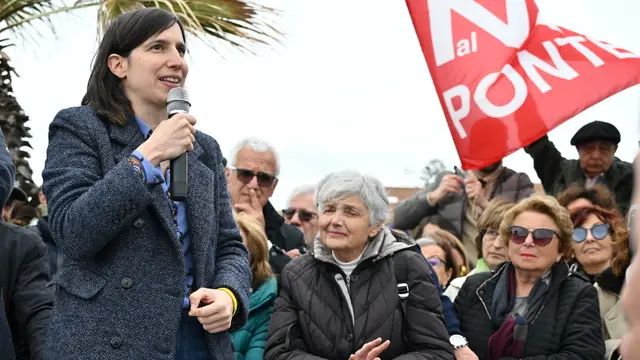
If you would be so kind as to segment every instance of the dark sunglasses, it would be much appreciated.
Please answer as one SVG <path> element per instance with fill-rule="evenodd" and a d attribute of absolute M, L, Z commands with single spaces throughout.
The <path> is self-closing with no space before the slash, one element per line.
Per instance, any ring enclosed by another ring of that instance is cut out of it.
<path fill-rule="evenodd" d="M 585 241 L 589 231 L 590 231 L 593 238 L 597 240 L 601 240 L 606 237 L 610 230 L 610 224 L 597 224 L 589 229 L 582 227 L 575 227 L 573 230 L 573 240 L 578 243 Z"/>
<path fill-rule="evenodd" d="M 529 234 L 532 234 L 532 238 L 535 245 L 542 247 L 547 246 L 552 240 L 554 235 L 559 236 L 554 230 L 542 228 L 536 229 L 532 231 L 520 226 L 509 226 L 509 232 L 510 240 L 516 244 L 523 244 L 526 240 Z"/>
<path fill-rule="evenodd" d="M 430 266 L 433 268 L 443 265 L 445 265 L 445 261 L 436 256 L 432 256 L 426 259 Z"/>
<path fill-rule="evenodd" d="M 287 220 L 291 220 L 296 213 L 298 213 L 298 216 L 301 221 L 306 222 L 307 222 L 313 219 L 318 214 L 302 209 L 289 208 L 287 209 L 282 210 L 284 216 Z"/>
<path fill-rule="evenodd" d="M 262 172 L 257 172 L 257 173 L 247 169 L 237 168 L 230 165 L 228 168 L 235 171 L 237 179 L 244 184 L 247 184 L 252 181 L 255 176 L 260 187 L 271 187 L 277 179 L 275 176 Z"/>

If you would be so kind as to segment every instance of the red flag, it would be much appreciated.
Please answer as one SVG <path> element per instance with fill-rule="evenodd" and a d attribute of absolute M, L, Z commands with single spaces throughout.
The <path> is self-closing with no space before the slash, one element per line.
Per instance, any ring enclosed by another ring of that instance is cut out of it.
<path fill-rule="evenodd" d="M 462 164 L 464 169 L 476 169 L 489 165 L 530 144 L 575 115 L 610 96 L 640 82 L 640 56 L 608 44 L 547 23 L 541 17 L 534 0 L 406 0 L 411 17 Z"/>

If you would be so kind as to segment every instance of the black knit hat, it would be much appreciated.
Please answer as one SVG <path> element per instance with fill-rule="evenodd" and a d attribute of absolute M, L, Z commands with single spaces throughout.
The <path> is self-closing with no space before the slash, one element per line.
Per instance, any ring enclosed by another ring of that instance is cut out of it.
<path fill-rule="evenodd" d="M 571 145 L 576 146 L 593 141 L 604 141 L 612 143 L 615 145 L 619 144 L 621 137 L 620 133 L 616 127 L 609 123 L 601 121 L 594 121 L 585 125 L 579 129 L 571 140 Z"/>

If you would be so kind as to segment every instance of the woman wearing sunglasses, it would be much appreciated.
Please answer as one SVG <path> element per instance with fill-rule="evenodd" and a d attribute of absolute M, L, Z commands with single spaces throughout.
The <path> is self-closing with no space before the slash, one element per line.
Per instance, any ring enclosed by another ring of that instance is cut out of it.
<path fill-rule="evenodd" d="M 445 240 L 434 237 L 428 236 L 416 241 L 420 248 L 423 255 L 435 272 L 442 289 L 446 289 L 451 281 L 459 276 L 459 270 L 455 263 L 454 255 L 454 251 L 451 245 Z"/>
<path fill-rule="evenodd" d="M 573 262 L 571 270 L 576 272 L 584 276 L 584 278 L 594 284 L 597 276 L 611 266 L 615 251 L 614 246 L 616 241 L 621 237 L 627 237 L 627 232 L 622 222 L 621 216 L 616 212 L 605 210 L 599 207 L 581 207 L 572 212 L 572 220 L 574 225 L 572 246 L 573 250 Z"/>
<path fill-rule="evenodd" d="M 545 358 L 561 359 L 603 360 L 605 351 L 596 289 L 578 276 L 573 276 L 565 262 L 571 251 L 573 225 L 568 212 L 552 197 L 544 195 L 534 195 L 523 200 L 506 213 L 500 226 L 500 235 L 507 249 L 510 260 L 491 272 L 473 275 L 466 280 L 455 300 L 455 306 L 462 332 L 467 338 L 470 349 L 482 360 Z"/>
<path fill-rule="evenodd" d="M 594 278 L 599 300 L 604 336 L 607 352 L 605 359 L 619 359 L 618 350 L 623 336 L 626 332 L 627 328 L 619 298 L 625 279 L 625 273 L 629 263 L 629 234 L 622 218 L 618 212 L 608 211 L 598 207 L 585 207 L 579 209 L 571 214 L 574 225 L 573 240 L 573 247 L 576 258 L 582 265 L 586 273 L 596 274 Z"/>

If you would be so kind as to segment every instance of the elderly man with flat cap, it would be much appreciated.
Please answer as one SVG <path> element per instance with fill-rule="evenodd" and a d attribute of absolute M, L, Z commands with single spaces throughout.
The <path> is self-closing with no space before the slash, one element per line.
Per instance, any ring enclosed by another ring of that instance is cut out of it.
<path fill-rule="evenodd" d="M 525 150 L 533 159 L 536 172 L 546 192 L 554 196 L 561 192 L 574 183 L 582 184 L 589 188 L 596 184 L 602 184 L 615 194 L 616 200 L 622 214 L 627 214 L 633 191 L 633 164 L 618 159 L 615 155 L 621 136 L 617 128 L 612 124 L 600 121 L 593 121 L 580 128 L 571 140 L 571 145 L 576 146 L 579 154 L 579 160 L 568 160 L 563 157 L 546 135 L 529 146 Z"/>

